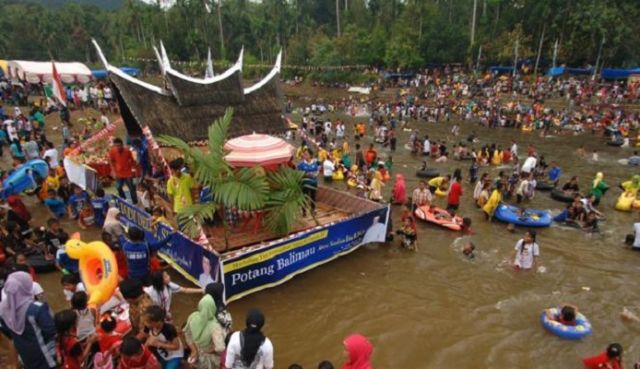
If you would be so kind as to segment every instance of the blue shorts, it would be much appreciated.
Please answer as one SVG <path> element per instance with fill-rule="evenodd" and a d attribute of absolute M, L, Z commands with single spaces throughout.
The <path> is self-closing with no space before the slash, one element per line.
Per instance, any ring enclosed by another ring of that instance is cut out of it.
<path fill-rule="evenodd" d="M 163 369 L 180 369 L 182 361 L 182 358 L 177 357 L 179 358 L 174 358 L 167 360 L 160 359 L 161 365 Z"/>

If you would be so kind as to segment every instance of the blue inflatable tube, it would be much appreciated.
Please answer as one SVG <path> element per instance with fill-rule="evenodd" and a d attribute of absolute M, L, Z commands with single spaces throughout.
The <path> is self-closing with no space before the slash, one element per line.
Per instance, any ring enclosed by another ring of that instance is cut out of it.
<path fill-rule="evenodd" d="M 511 223 L 517 226 L 528 227 L 548 227 L 552 222 L 552 218 L 549 212 L 536 209 L 521 209 L 517 207 L 503 204 L 500 204 L 494 214 L 494 218 L 502 222 Z"/>
<path fill-rule="evenodd" d="M 592 332 L 592 326 L 586 317 L 582 313 L 577 313 L 576 318 L 576 325 L 574 326 L 564 325 L 557 321 L 548 318 L 547 313 L 548 312 L 553 316 L 557 316 L 561 313 L 559 308 L 551 308 L 542 312 L 540 319 L 543 327 L 552 333 L 563 339 L 572 340 L 579 340 L 591 334 Z"/>
<path fill-rule="evenodd" d="M 2 192 L 0 192 L 0 197 L 5 198 L 11 195 L 34 189 L 38 187 L 37 177 L 42 180 L 46 178 L 48 175 L 49 168 L 47 164 L 44 160 L 36 159 L 25 163 L 13 171 L 5 181 L 4 179 Z"/>

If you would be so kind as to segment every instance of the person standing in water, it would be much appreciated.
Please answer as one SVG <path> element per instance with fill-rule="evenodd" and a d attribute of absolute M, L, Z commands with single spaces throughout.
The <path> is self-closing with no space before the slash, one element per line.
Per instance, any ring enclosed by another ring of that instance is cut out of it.
<path fill-rule="evenodd" d="M 231 335 L 227 348 L 225 363 L 226 369 L 244 369 L 248 368 L 257 369 L 274 369 L 273 350 L 273 346 L 270 340 L 263 334 L 261 330 L 265 322 L 265 318 L 262 312 L 256 309 L 252 309 L 247 313 L 246 322 L 246 328 Z"/>
<path fill-rule="evenodd" d="M 347 359 L 342 369 L 372 369 L 371 358 L 373 351 L 373 346 L 365 336 L 359 334 L 355 334 L 346 338 L 343 343 L 344 343 L 345 355 Z"/>
<path fill-rule="evenodd" d="M 536 233 L 533 231 L 527 231 L 522 239 L 521 239 L 516 243 L 515 248 L 514 267 L 519 270 L 526 270 L 535 269 L 537 259 L 540 255 L 539 246 L 536 242 Z"/>

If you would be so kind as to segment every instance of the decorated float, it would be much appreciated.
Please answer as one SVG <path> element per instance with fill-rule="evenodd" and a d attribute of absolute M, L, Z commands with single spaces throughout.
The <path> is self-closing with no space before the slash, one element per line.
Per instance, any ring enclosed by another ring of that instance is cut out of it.
<path fill-rule="evenodd" d="M 239 210 L 253 223 L 241 221 L 227 229 L 219 224 L 202 224 L 200 236 L 195 238 L 178 231 L 168 246 L 161 250 L 161 255 L 175 269 L 191 281 L 202 285 L 215 281 L 224 282 L 227 301 L 231 301 L 261 290 L 282 284 L 297 275 L 354 251 L 366 243 L 385 241 L 390 210 L 388 206 L 373 202 L 330 188 L 318 187 L 316 211 L 313 217 L 299 217 L 287 233 L 279 236 L 262 223 L 261 209 Z M 236 63 L 223 73 L 202 79 L 187 76 L 173 69 L 162 45 L 155 52 L 164 81 L 163 87 L 151 84 L 126 74 L 108 63 L 95 40 L 94 45 L 109 75 L 128 135 L 132 137 L 141 136 L 144 130 L 149 129 L 149 137 L 172 136 L 178 138 L 197 150 L 215 149 L 208 145 L 210 122 L 223 116 L 228 106 L 235 110 L 228 128 L 225 160 L 236 170 L 258 166 L 267 172 L 289 164 L 293 147 L 276 136 L 284 134 L 289 128 L 283 115 L 282 93 L 280 87 L 280 55 L 271 71 L 261 81 L 245 89 L 242 83 L 242 51 Z M 143 228 L 150 239 L 161 239 L 175 231 L 175 222 L 153 226 L 151 214 L 119 197 L 115 205 L 121 210 L 121 222 Z M 174 147 L 164 147 L 157 151 L 165 162 L 181 156 L 181 152 Z M 155 200 L 170 208 L 163 186 L 158 186 Z"/>

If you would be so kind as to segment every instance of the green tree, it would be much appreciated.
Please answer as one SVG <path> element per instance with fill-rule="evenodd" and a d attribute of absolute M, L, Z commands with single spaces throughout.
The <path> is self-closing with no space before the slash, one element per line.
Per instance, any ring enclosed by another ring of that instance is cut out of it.
<path fill-rule="evenodd" d="M 260 167 L 246 168 L 234 168 L 225 160 L 226 152 L 224 145 L 233 114 L 232 109 L 227 109 L 224 116 L 218 119 L 209 127 L 207 152 L 190 146 L 180 138 L 168 136 L 159 137 L 160 142 L 174 147 L 181 151 L 192 169 L 195 179 L 202 185 L 210 188 L 213 195 L 213 202 L 194 204 L 181 211 L 178 215 L 178 224 L 191 235 L 198 235 L 204 220 L 213 218 L 216 212 L 225 209 L 237 209 L 249 211 L 260 210 L 265 211 L 266 228 L 277 236 L 285 235 L 292 230 L 303 209 L 308 207 L 309 201 L 302 191 L 303 181 L 303 173 L 282 165 L 278 170 L 266 172 Z M 225 222 L 225 235 L 228 235 L 228 227 Z"/>

